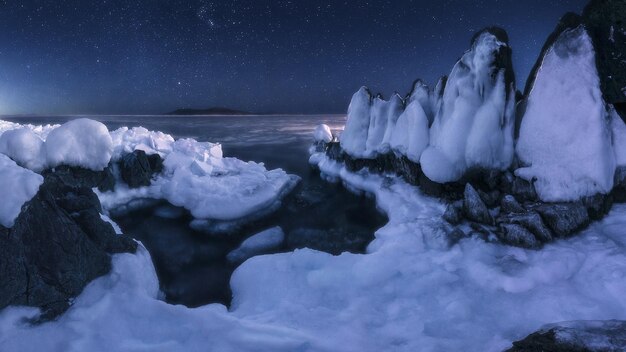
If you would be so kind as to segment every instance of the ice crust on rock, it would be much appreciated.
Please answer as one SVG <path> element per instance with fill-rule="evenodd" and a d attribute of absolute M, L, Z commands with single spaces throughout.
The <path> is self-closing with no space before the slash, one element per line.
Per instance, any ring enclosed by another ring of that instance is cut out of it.
<path fill-rule="evenodd" d="M 414 100 L 409 104 L 396 121 L 390 141 L 390 148 L 399 154 L 407 156 L 413 162 L 419 162 L 421 155 L 424 150 L 428 145 L 429 139 L 429 119 L 423 107 L 419 100 Z"/>
<path fill-rule="evenodd" d="M 366 87 L 362 87 L 353 95 L 348 109 L 346 125 L 340 137 L 340 144 L 344 151 L 355 158 L 361 158 L 366 157 L 366 143 L 368 139 L 368 133 L 370 126 L 370 110 L 372 103 L 372 99 L 371 94 Z"/>
<path fill-rule="evenodd" d="M 613 150 L 611 131 L 611 118 L 602 97 L 592 42 L 583 25 L 563 32 L 551 48 L 546 52 L 529 95 L 526 111 L 522 119 L 517 147 L 517 154 L 523 164 L 527 166 L 516 170 L 516 175 L 527 180 L 536 180 L 534 184 L 539 197 L 545 201 L 569 201 L 600 193 L 606 194 L 612 189 L 616 163 L 616 153 L 622 158 L 621 150 Z M 614 133 L 622 130 L 616 121 L 617 128 L 613 128 Z"/>
<path fill-rule="evenodd" d="M 274 227 L 256 234 L 243 241 L 239 247 L 232 251 L 227 256 L 228 260 L 233 263 L 240 263 L 251 257 L 261 254 L 267 253 L 267 252 L 280 246 L 283 242 L 285 238 L 285 235 L 283 231 L 280 227 Z"/>
<path fill-rule="evenodd" d="M 6 155 L 0 154 L 0 225 L 9 228 L 13 226 L 16 218 L 20 213 L 22 206 L 36 195 L 43 180 L 42 176 L 19 166 Z"/>
<path fill-rule="evenodd" d="M 506 87 L 505 68 L 498 69 L 494 64 L 497 53 L 508 45 L 486 30 L 475 39 L 471 49 L 465 53 L 453 69 L 447 81 L 439 109 L 430 130 L 429 146 L 423 153 L 420 160 L 424 174 L 433 181 L 440 183 L 458 181 L 468 169 L 475 167 L 502 170 L 510 166 L 514 154 L 513 135 L 515 104 L 513 87 Z"/>

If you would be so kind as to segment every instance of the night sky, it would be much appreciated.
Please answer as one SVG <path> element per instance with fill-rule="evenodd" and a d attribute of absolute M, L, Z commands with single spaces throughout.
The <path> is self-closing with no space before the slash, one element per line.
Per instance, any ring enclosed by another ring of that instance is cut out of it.
<path fill-rule="evenodd" d="M 263 113 L 344 113 L 353 92 L 363 84 L 387 96 L 397 90 L 405 94 L 416 77 L 434 85 L 439 76 L 449 73 L 454 63 L 467 48 L 472 34 L 488 25 L 498 25 L 508 30 L 512 45 L 518 86 L 522 87 L 546 37 L 554 28 L 558 19 L 567 11 L 581 11 L 588 0 L 537 0 L 333 1 L 263 0 L 219 1 L 83 1 L 17 1 L 0 1 L 0 114 L 158 114 L 182 107 L 222 106 Z"/>

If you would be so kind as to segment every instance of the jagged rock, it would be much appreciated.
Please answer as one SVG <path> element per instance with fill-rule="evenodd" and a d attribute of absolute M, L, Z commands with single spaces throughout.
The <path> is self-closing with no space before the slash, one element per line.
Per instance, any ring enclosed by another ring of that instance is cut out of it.
<path fill-rule="evenodd" d="M 465 187 L 464 197 L 463 202 L 465 215 L 469 220 L 474 221 L 481 223 L 488 224 L 492 224 L 493 220 L 491 215 L 487 207 L 482 200 L 479 195 L 477 191 L 468 183 Z"/>
<path fill-rule="evenodd" d="M 582 20 L 592 40 L 596 54 L 596 65 L 599 74 L 601 90 L 605 101 L 616 106 L 622 112 L 621 116 L 626 122 L 626 95 L 624 91 L 626 83 L 626 4 L 623 0 L 592 0 L 585 8 L 582 14 Z"/>
<path fill-rule="evenodd" d="M 500 193 L 497 189 L 489 192 L 485 192 L 481 190 L 477 190 L 481 198 L 485 204 L 487 206 L 491 208 L 491 207 L 495 207 L 498 203 L 500 197 Z"/>
<path fill-rule="evenodd" d="M 53 174 L 61 180 L 65 184 L 79 187 L 96 188 L 103 192 L 113 190 L 115 185 L 115 178 L 112 171 L 111 165 L 107 166 L 103 171 L 95 171 L 78 167 L 74 167 L 63 165 L 41 172 L 44 177 L 49 174 Z"/>
<path fill-rule="evenodd" d="M 442 217 L 445 220 L 452 225 L 456 225 L 460 223 L 463 219 L 463 202 L 455 202 L 448 205 Z"/>
<path fill-rule="evenodd" d="M 326 155 L 331 159 L 340 162 L 344 160 L 344 153 L 339 142 L 331 142 L 327 144 Z"/>
<path fill-rule="evenodd" d="M 120 171 L 122 179 L 127 183 L 130 188 L 135 188 L 150 185 L 151 180 L 153 175 L 161 171 L 163 166 L 161 157 L 157 154 L 147 155 L 143 150 L 136 150 L 131 153 L 124 155 L 120 162 Z"/>
<path fill-rule="evenodd" d="M 573 202 L 571 203 L 548 203 L 538 206 L 535 210 L 540 214 L 544 221 L 557 237 L 565 237 L 570 235 L 588 225 L 590 220 L 586 207 L 580 202 Z"/>
<path fill-rule="evenodd" d="M 540 241 L 545 243 L 551 241 L 553 238 L 551 231 L 547 228 L 539 214 L 533 211 L 530 211 L 525 213 L 510 214 L 498 218 L 498 223 L 503 224 L 512 224 L 519 225 L 523 227 L 529 231 Z"/>
<path fill-rule="evenodd" d="M 537 352 L 541 351 L 550 352 L 614 352 L 626 350 L 626 321 L 610 320 L 608 321 L 573 321 L 547 325 L 538 331 L 531 334 L 522 340 L 514 342 L 512 347 L 506 352 Z"/>
<path fill-rule="evenodd" d="M 518 201 L 522 202 L 527 201 L 533 201 L 537 199 L 537 194 L 534 187 L 532 183 L 518 177 L 515 177 L 512 183 L 511 188 L 512 193 Z"/>
<path fill-rule="evenodd" d="M 291 250 L 299 248 L 310 248 L 330 253 L 334 255 L 338 255 L 345 251 L 357 253 L 363 252 L 368 244 L 371 240 L 371 235 L 365 235 L 362 233 L 358 233 L 351 231 L 344 231 L 341 229 L 335 229 L 327 231 L 311 228 L 298 228 L 289 232 L 286 239 L 286 247 Z"/>
<path fill-rule="evenodd" d="M 502 199 L 500 203 L 501 211 L 505 213 L 521 213 L 525 211 L 525 210 L 513 196 L 509 195 L 505 195 Z"/>
<path fill-rule="evenodd" d="M 515 224 L 502 224 L 499 229 L 496 233 L 497 237 L 504 243 L 522 247 L 527 248 L 538 248 L 540 245 L 540 243 L 531 232 L 522 226 Z"/>
<path fill-rule="evenodd" d="M 46 173 L 44 181 L 35 197 L 25 204 L 11 229 L 0 229 L 0 275 L 3 279 L 3 284 L 0 288 L 0 309 L 10 305 L 24 305 L 40 307 L 44 312 L 43 319 L 52 318 L 63 312 L 68 306 L 71 298 L 77 296 L 90 281 L 109 272 L 111 268 L 110 253 L 125 252 L 135 252 L 137 243 L 127 237 L 116 235 L 110 225 L 99 217 L 100 203 L 91 189 L 82 185 L 82 181 L 77 182 L 79 186 L 72 186 L 68 184 L 72 180 L 67 176 L 74 173 L 58 173 L 53 171 Z"/>
<path fill-rule="evenodd" d="M 622 166 L 616 168 L 614 179 L 614 187 L 611 193 L 615 202 L 626 202 L 626 167 Z"/>

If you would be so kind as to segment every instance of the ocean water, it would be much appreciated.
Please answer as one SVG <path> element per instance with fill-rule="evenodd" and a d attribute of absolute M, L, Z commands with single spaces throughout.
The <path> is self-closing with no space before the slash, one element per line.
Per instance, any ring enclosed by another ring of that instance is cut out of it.
<path fill-rule="evenodd" d="M 141 126 L 171 134 L 176 138 L 190 138 L 222 144 L 224 156 L 265 163 L 267 168 L 281 168 L 302 178 L 301 182 L 284 201 L 282 208 L 270 215 L 247 225 L 228 236 L 215 237 L 192 230 L 188 225 L 191 218 L 186 211 L 163 204 L 137 211 L 115 219 L 124 231 L 142 242 L 151 254 L 166 301 L 193 307 L 216 302 L 229 305 L 231 298 L 229 284 L 230 276 L 237 267 L 226 260 L 226 255 L 248 237 L 270 227 L 280 226 L 286 234 L 287 240 L 277 252 L 294 250 L 303 246 L 337 254 L 346 251 L 361 253 L 374 237 L 374 232 L 386 223 L 386 217 L 376 210 L 375 201 L 364 195 L 354 195 L 340 185 L 327 183 L 308 165 L 308 151 L 315 126 L 321 123 L 328 124 L 334 131 L 346 124 L 344 115 L 259 116 L 63 116 L 41 117 L 35 116 L 3 117 L 3 119 L 20 123 L 47 124 L 61 123 L 79 117 L 87 117 L 101 121 L 111 130 L 124 126 Z"/>

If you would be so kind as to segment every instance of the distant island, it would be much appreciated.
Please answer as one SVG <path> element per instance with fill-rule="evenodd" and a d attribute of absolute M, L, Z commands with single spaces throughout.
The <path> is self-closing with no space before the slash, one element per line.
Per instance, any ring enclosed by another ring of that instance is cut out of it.
<path fill-rule="evenodd" d="M 213 108 L 201 109 L 183 108 L 179 109 L 166 113 L 166 115 L 253 115 L 253 113 L 249 112 L 220 107 L 211 107 Z"/>

